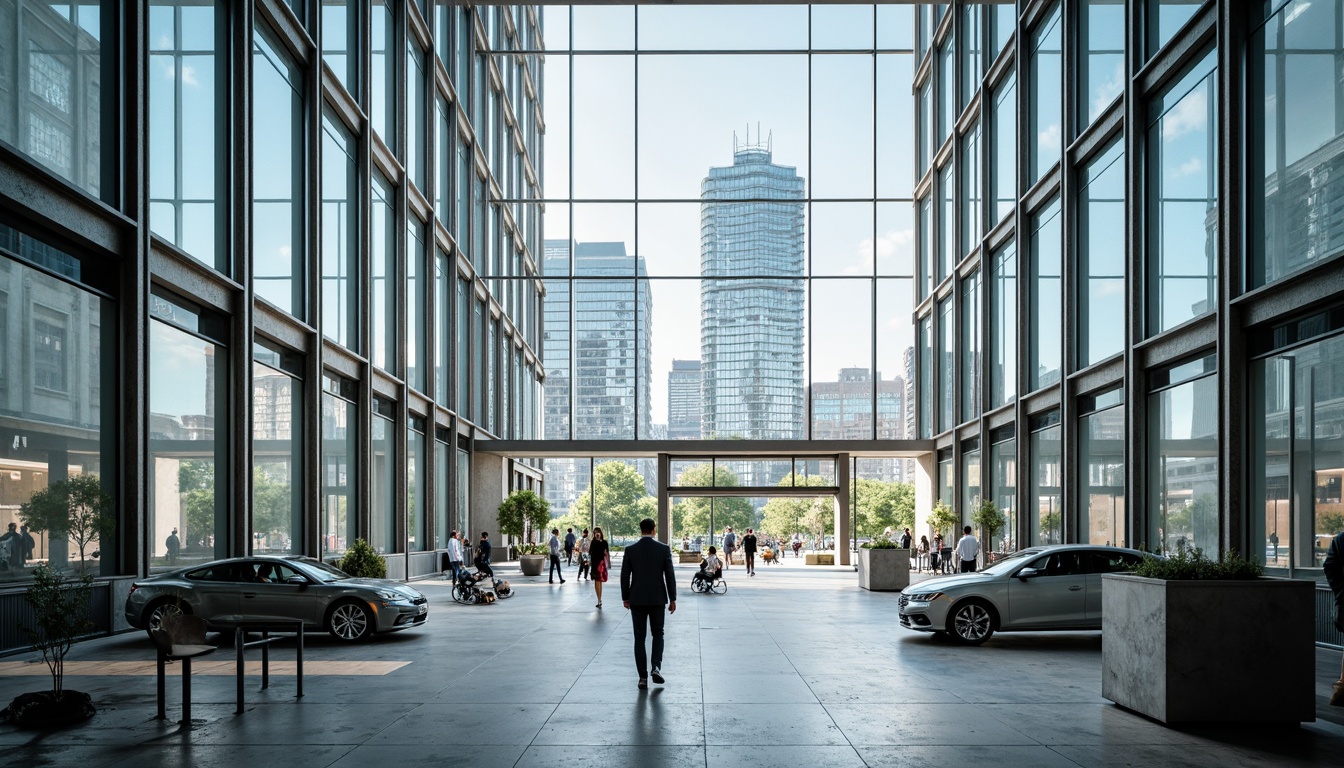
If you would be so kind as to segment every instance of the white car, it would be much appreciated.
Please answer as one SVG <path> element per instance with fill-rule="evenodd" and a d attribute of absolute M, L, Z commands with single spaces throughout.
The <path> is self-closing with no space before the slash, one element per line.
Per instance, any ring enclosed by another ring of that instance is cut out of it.
<path fill-rule="evenodd" d="M 1102 621 L 1102 574 L 1129 571 L 1147 556 L 1139 550 L 1093 545 L 1053 545 L 1027 548 L 1010 555 L 979 572 L 935 578 L 908 587 L 899 598 L 899 619 L 903 628 L 948 635 L 966 644 L 982 644 L 996 631 L 1100 630 Z"/>

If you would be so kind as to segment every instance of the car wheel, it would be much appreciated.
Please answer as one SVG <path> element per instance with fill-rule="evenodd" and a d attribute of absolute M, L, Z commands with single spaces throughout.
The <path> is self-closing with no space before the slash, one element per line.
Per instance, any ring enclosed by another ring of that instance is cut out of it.
<path fill-rule="evenodd" d="M 337 639 L 348 642 L 358 641 L 370 635 L 374 627 L 373 615 L 369 608 L 363 604 L 351 601 L 338 604 L 333 608 L 328 617 L 327 627 L 329 632 Z"/>
<path fill-rule="evenodd" d="M 995 627 L 995 618 L 991 606 L 985 601 L 978 599 L 969 599 L 955 606 L 947 621 L 947 632 L 963 644 L 978 645 L 986 641 L 993 634 Z"/>
<path fill-rule="evenodd" d="M 162 598 L 149 606 L 146 613 L 145 626 L 146 631 L 150 638 L 153 639 L 153 632 L 161 626 L 163 619 L 166 615 L 179 615 L 191 613 L 189 606 L 172 598 Z"/>

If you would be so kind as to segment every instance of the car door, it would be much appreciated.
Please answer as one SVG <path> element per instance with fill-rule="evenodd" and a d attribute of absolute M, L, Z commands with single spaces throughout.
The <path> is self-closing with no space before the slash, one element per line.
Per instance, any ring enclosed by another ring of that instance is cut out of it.
<path fill-rule="evenodd" d="M 239 610 L 239 585 L 237 563 L 218 563 L 188 572 L 185 577 L 191 584 L 193 611 L 212 625 L 225 624 L 235 619 Z"/>
<path fill-rule="evenodd" d="M 244 574 L 251 574 L 252 580 L 244 585 L 241 595 L 241 609 L 248 618 L 261 619 L 300 619 L 310 624 L 314 622 L 316 600 L 309 590 L 307 584 L 289 583 L 291 578 L 301 575 L 286 564 L 269 561 L 249 561 L 243 567 Z"/>
<path fill-rule="evenodd" d="M 1088 626 L 1101 627 L 1102 612 L 1103 575 L 1110 573 L 1119 573 L 1131 570 L 1142 560 L 1139 556 L 1129 553 L 1104 550 L 1096 550 L 1083 553 L 1088 568 L 1086 613 Z"/>
<path fill-rule="evenodd" d="M 1067 628 L 1084 626 L 1086 622 L 1086 576 L 1077 551 L 1068 550 L 1048 553 L 1034 559 L 1008 581 L 1010 618 L 1002 622 L 1004 628 Z M 1023 571 L 1035 568 L 1034 575 L 1023 577 Z"/>

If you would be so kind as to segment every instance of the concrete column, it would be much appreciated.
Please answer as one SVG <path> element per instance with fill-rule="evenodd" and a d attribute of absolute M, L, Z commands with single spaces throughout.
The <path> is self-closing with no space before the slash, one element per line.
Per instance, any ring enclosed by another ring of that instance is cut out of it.
<path fill-rule="evenodd" d="M 851 482 L 850 471 L 850 458 L 847 453 L 836 456 L 836 479 L 839 490 L 834 501 L 834 529 L 835 533 L 833 542 L 834 562 L 838 565 L 851 565 L 850 552 L 850 511 L 849 494 Z"/>
<path fill-rule="evenodd" d="M 498 505 L 507 495 L 508 459 L 500 455 L 474 453 L 471 458 L 470 530 L 475 532 L 492 531 L 491 538 L 499 557 L 492 557 L 492 561 L 502 559 L 509 543 L 498 530 Z"/>
<path fill-rule="evenodd" d="M 920 532 L 927 533 L 927 519 L 932 509 L 935 496 L 935 490 L 936 454 L 931 452 L 921 455 L 916 459 L 915 488 L 915 525 L 912 531 L 917 541 Z"/>
<path fill-rule="evenodd" d="M 664 453 L 657 456 L 657 475 L 656 479 L 658 507 L 656 521 L 657 540 L 670 545 L 672 533 L 670 506 L 670 499 L 668 495 L 668 490 L 670 483 L 670 455 Z"/>

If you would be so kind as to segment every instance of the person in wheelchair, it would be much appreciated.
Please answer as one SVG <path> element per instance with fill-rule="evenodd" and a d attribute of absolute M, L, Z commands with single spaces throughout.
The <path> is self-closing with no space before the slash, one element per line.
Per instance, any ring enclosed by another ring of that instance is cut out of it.
<path fill-rule="evenodd" d="M 700 569 L 693 578 L 693 581 L 709 584 L 714 582 L 722 577 L 722 563 L 718 556 L 716 547 L 710 546 L 706 557 L 702 560 Z"/>

